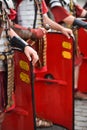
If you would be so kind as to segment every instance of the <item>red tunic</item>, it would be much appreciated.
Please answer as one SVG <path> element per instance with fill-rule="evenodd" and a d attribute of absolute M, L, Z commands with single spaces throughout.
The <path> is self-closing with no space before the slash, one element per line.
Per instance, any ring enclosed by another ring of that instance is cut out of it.
<path fill-rule="evenodd" d="M 58 6 L 54 6 L 56 7 L 51 8 L 51 10 L 54 16 L 56 22 L 60 22 L 64 20 L 64 19 L 70 15 L 70 13 L 65 9 L 63 8 L 65 7 L 60 6 L 62 7 Z M 79 5 L 75 5 L 76 9 L 76 17 L 80 17 L 81 14 L 83 10 L 84 9 L 79 6 Z"/>

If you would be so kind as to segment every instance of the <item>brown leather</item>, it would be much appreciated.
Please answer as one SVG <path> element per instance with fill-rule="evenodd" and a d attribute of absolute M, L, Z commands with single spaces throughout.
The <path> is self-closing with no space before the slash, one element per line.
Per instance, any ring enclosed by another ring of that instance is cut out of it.
<path fill-rule="evenodd" d="M 76 99 L 83 100 L 87 100 L 87 94 L 85 94 L 79 91 L 77 91 L 76 93 L 75 91 L 74 98 Z"/>

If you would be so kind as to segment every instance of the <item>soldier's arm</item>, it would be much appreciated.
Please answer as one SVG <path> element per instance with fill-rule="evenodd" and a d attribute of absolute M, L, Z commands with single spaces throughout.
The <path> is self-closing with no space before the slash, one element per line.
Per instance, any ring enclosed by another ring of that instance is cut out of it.
<path fill-rule="evenodd" d="M 25 54 L 30 62 L 32 59 L 32 64 L 34 65 L 38 60 L 38 56 L 36 51 L 31 47 L 29 46 L 27 42 L 26 42 L 20 37 L 15 33 L 17 32 L 14 32 L 14 30 L 10 28 L 8 31 L 8 35 L 10 36 L 10 40 L 11 46 L 20 48 Z"/>
<path fill-rule="evenodd" d="M 41 28 L 34 29 L 26 28 L 16 24 L 15 23 L 12 27 L 12 28 L 22 39 L 27 40 L 29 39 L 34 40 L 42 38 L 46 32 L 45 29 Z"/>

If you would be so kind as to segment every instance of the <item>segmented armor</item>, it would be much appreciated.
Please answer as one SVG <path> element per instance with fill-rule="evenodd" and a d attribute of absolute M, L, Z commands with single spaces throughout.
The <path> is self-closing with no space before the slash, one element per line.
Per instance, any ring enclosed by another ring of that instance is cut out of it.
<path fill-rule="evenodd" d="M 33 26 L 35 18 L 35 12 L 36 14 L 35 10 L 36 11 L 35 9 L 36 5 L 34 1 L 34 0 L 29 1 L 31 0 L 24 0 L 19 4 L 18 9 L 18 23 L 23 26 L 26 27 L 34 28 L 33 27 Z M 40 19 L 40 12 L 41 11 L 37 10 L 37 15 L 35 28 L 40 27 L 41 26 Z"/>

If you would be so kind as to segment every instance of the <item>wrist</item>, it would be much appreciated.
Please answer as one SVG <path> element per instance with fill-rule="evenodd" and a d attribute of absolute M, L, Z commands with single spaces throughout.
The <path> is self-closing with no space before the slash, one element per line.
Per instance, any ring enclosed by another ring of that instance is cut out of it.
<path fill-rule="evenodd" d="M 28 47 L 30 47 L 29 43 L 28 45 L 25 45 L 24 49 L 24 53 L 26 49 Z"/>
<path fill-rule="evenodd" d="M 15 36 L 11 38 L 10 41 L 11 46 L 14 47 L 18 48 L 22 51 L 24 52 L 26 46 L 28 46 L 28 43 L 26 42 L 22 39 L 19 37 Z"/>
<path fill-rule="evenodd" d="M 64 29 L 64 27 L 61 27 L 60 30 L 62 33 Z"/>

